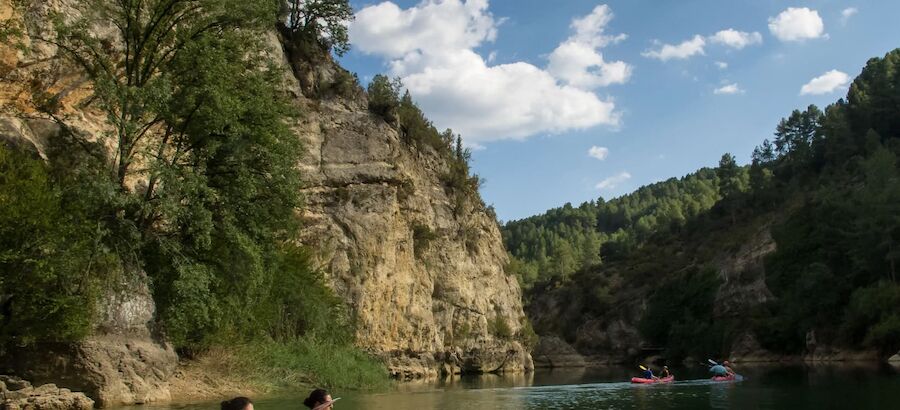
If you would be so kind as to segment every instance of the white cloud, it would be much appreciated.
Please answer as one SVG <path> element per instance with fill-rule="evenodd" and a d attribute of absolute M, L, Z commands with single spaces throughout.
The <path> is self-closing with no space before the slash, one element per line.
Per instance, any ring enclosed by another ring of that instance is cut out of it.
<path fill-rule="evenodd" d="M 720 95 L 726 95 L 743 94 L 745 91 L 739 87 L 738 83 L 731 83 L 715 89 L 713 94 Z"/>
<path fill-rule="evenodd" d="M 487 0 L 425 0 L 413 7 L 404 10 L 390 1 L 362 8 L 350 26 L 351 40 L 358 51 L 385 58 L 391 76 L 400 76 L 405 86 L 434 123 L 441 128 L 451 128 L 462 135 L 466 142 L 472 146 L 499 139 L 523 139 L 536 134 L 551 134 L 603 125 L 618 126 L 620 117 L 611 98 L 602 98 L 590 90 L 594 87 L 627 81 L 631 67 L 623 62 L 605 62 L 598 48 L 624 39 L 624 35 L 612 36 L 604 34 L 605 27 L 612 15 L 607 7 L 599 7 L 586 17 L 572 20 L 573 34 L 556 49 L 576 60 L 565 66 L 557 64 L 552 72 L 523 61 L 493 65 L 473 49 L 495 39 L 500 22 L 489 13 Z"/>
<path fill-rule="evenodd" d="M 842 10 L 841 15 L 841 23 L 842 25 L 846 25 L 850 18 L 858 13 L 858 9 L 854 7 L 850 7 Z"/>
<path fill-rule="evenodd" d="M 801 41 L 818 38 L 825 36 L 824 31 L 824 23 L 817 11 L 806 8 L 795 8 L 791 7 L 780 13 L 778 16 L 769 18 L 769 29 L 773 35 L 782 41 Z"/>
<path fill-rule="evenodd" d="M 831 70 L 822 75 L 812 79 L 812 80 L 803 86 L 800 93 L 802 95 L 818 95 L 830 93 L 847 86 L 850 81 L 849 75 L 843 72 L 836 70 Z"/>
<path fill-rule="evenodd" d="M 570 25 L 574 33 L 550 54 L 547 70 L 550 74 L 572 86 L 587 89 L 624 83 L 631 77 L 632 67 L 627 63 L 620 61 L 606 62 L 599 49 L 609 44 L 620 42 L 627 37 L 623 34 L 613 36 L 605 34 L 605 28 L 613 16 L 609 7 L 605 5 L 598 5 L 589 15 L 574 19 Z"/>
<path fill-rule="evenodd" d="M 712 36 L 709 37 L 709 41 L 737 49 L 741 49 L 747 46 L 762 43 L 762 35 L 757 32 L 752 32 L 752 33 L 739 31 L 732 29 L 726 29 L 718 32 Z"/>
<path fill-rule="evenodd" d="M 601 161 L 606 159 L 609 153 L 609 149 L 605 147 L 593 146 L 588 150 L 588 155 Z"/>
<path fill-rule="evenodd" d="M 706 42 L 702 36 L 696 35 L 691 39 L 683 42 L 677 45 L 664 44 L 657 50 L 648 50 L 642 53 L 643 57 L 654 58 L 663 61 L 667 61 L 671 59 L 686 59 L 695 55 L 704 55 L 704 49 Z"/>
<path fill-rule="evenodd" d="M 497 33 L 497 23 L 487 10 L 488 4 L 487 0 L 471 0 L 464 2 L 457 0 L 439 2 L 427 1 L 415 7 L 404 10 L 389 1 L 361 9 L 349 27 L 354 46 L 363 52 L 397 58 L 419 51 L 424 47 L 439 49 L 455 49 L 476 47 L 485 41 L 494 41 Z"/>
<path fill-rule="evenodd" d="M 627 172 L 622 172 L 618 174 L 607 178 L 596 184 L 594 188 L 603 190 L 608 189 L 614 189 L 620 184 L 630 179 L 631 178 L 631 174 Z"/>
<path fill-rule="evenodd" d="M 723 69 L 723 70 L 728 68 L 728 63 L 720 61 L 716 61 L 715 64 L 719 69 Z"/>

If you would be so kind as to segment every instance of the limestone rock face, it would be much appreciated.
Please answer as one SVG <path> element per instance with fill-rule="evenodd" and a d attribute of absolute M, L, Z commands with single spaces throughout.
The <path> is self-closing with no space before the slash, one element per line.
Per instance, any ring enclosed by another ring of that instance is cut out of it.
<path fill-rule="evenodd" d="M 530 367 L 530 358 L 521 345 L 511 340 L 521 329 L 525 319 L 521 303 L 521 291 L 514 277 L 503 272 L 507 259 L 497 223 L 478 200 L 468 201 L 459 210 L 454 193 L 446 188 L 441 178 L 450 171 L 448 162 L 431 148 L 412 149 L 388 123 L 368 112 L 364 100 L 340 99 L 321 101 L 298 97 L 297 104 L 306 115 L 295 129 L 307 153 L 300 161 L 306 183 L 302 193 L 305 203 L 303 241 L 319 251 L 319 260 L 339 295 L 343 296 L 357 315 L 359 345 L 386 358 L 394 376 L 405 378 L 428 376 L 441 372 L 521 371 Z M 430 232 L 429 239 L 416 238 L 416 232 Z"/>
<path fill-rule="evenodd" d="M 2 371 L 11 370 L 37 383 L 53 383 L 83 392 L 93 399 L 100 407 L 168 401 L 171 397 L 167 380 L 177 368 L 178 358 L 171 346 L 154 338 L 149 329 L 155 310 L 145 276 L 136 275 L 106 293 L 99 305 L 101 311 L 91 336 L 77 343 L 45 343 L 8 352 Z"/>
<path fill-rule="evenodd" d="M 718 268 L 719 275 L 723 282 L 716 295 L 716 306 L 721 307 L 715 311 L 717 316 L 727 316 L 740 314 L 748 309 L 774 299 L 765 282 L 764 258 L 776 250 L 776 245 L 769 230 L 770 226 L 764 226 L 744 244 L 736 253 L 724 255 L 714 263 Z"/>
<path fill-rule="evenodd" d="M 318 252 L 317 257 L 338 295 L 343 296 L 357 316 L 359 345 L 385 358 L 395 376 L 409 378 L 449 373 L 519 371 L 532 368 L 531 357 L 516 339 L 524 322 L 520 290 L 515 278 L 503 272 L 507 259 L 497 224 L 478 198 L 461 201 L 441 180 L 450 171 L 448 161 L 430 148 L 413 148 L 394 127 L 368 112 L 365 94 L 357 86 L 340 98 L 324 97 L 337 75 L 350 76 L 327 57 L 314 60 L 305 59 L 273 30 L 266 38 L 272 49 L 271 59 L 283 66 L 285 91 L 294 98 L 301 117 L 294 129 L 307 154 L 297 160 L 307 182 L 300 195 L 304 197 L 302 241 Z M 104 297 L 96 336 L 77 346 L 59 346 L 33 352 L 23 370 L 66 386 L 81 386 L 102 405 L 124 404 L 166 399 L 168 392 L 165 381 L 175 365 L 176 356 L 165 343 L 155 340 L 147 325 L 153 315 L 153 303 L 146 288 L 146 278 L 140 277 Z M 30 53 L 23 53 L 8 44 L 0 44 L 0 143 L 27 147 L 43 157 L 43 144 L 59 133 L 59 128 L 36 109 L 42 93 L 53 95 L 65 117 L 65 127 L 74 132 L 98 136 L 108 127 L 102 114 L 85 101 L 91 90 L 84 77 L 57 57 L 57 50 L 46 43 L 25 41 Z M 0 17 L 21 19 L 30 33 L 53 38 L 48 17 L 53 10 L 66 10 L 66 0 L 35 1 L 23 10 L 13 10 L 10 0 L 0 0 Z M 109 27 L 94 27 L 101 36 Z M 54 365 L 38 369 L 37 363 Z"/>
<path fill-rule="evenodd" d="M 95 402 L 82 393 L 58 387 L 54 384 L 47 384 L 37 387 L 33 387 L 30 382 L 14 377 L 0 375 L 0 410 L 91 410 Z"/>
<path fill-rule="evenodd" d="M 535 367 L 548 368 L 577 367 L 584 367 L 586 363 L 585 357 L 577 352 L 573 347 L 558 337 L 554 336 L 541 337 L 533 353 Z"/>

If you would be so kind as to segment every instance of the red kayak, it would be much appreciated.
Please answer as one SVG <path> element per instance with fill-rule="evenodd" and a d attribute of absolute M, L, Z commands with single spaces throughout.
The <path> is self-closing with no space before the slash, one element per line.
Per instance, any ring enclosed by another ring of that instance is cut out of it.
<path fill-rule="evenodd" d="M 649 379 L 634 377 L 631 379 L 631 383 L 642 384 L 670 383 L 674 381 L 674 376 L 663 377 L 665 378 L 653 379 Z"/>
<path fill-rule="evenodd" d="M 734 381 L 738 381 L 742 379 L 743 378 L 739 375 L 733 374 L 734 375 L 724 376 L 715 376 L 711 378 L 711 380 L 719 382 Z"/>

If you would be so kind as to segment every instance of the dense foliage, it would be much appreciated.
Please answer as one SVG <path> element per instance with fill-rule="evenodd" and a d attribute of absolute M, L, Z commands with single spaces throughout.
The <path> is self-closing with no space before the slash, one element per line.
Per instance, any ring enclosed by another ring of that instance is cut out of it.
<path fill-rule="evenodd" d="M 569 204 L 548 211 L 544 214 L 506 223 L 503 229 L 504 242 L 513 259 L 510 267 L 527 288 L 538 282 L 553 280 L 564 280 L 580 269 L 586 269 L 600 264 L 601 260 L 627 254 L 654 234 L 661 231 L 678 230 L 690 219 L 707 210 L 719 200 L 719 178 L 715 170 L 704 169 L 680 179 L 674 178 L 640 188 L 633 193 L 605 202 L 601 197 L 596 201 L 585 202 L 576 208 Z M 734 178 L 746 178 L 744 168 L 735 168 Z"/>
<path fill-rule="evenodd" d="M 0 145 L 0 210 L 0 273 L 0 341 L 21 345 L 41 340 L 62 341 L 83 337 L 89 330 L 99 289 L 104 282 L 103 271 L 114 271 L 108 250 L 97 247 L 97 241 L 102 234 L 102 226 L 80 201 L 66 201 L 66 196 L 42 160 Z"/>
<path fill-rule="evenodd" d="M 282 12 L 285 27 L 292 37 L 302 36 L 317 42 L 326 50 L 333 49 L 337 55 L 344 55 L 350 48 L 348 29 L 348 24 L 354 17 L 352 8 L 347 0 L 277 0 L 282 2 Z"/>
<path fill-rule="evenodd" d="M 593 247 L 587 255 L 553 249 L 576 248 L 590 233 L 609 234 L 597 209 L 641 195 L 640 191 L 606 203 L 587 203 L 576 209 L 569 206 L 505 226 L 504 237 L 511 253 L 518 258 L 525 283 L 537 281 L 531 295 L 553 293 L 575 305 L 556 321 L 567 325 L 551 329 L 571 339 L 587 318 L 624 317 L 640 312 L 639 330 L 645 341 L 665 348 L 669 357 L 728 354 L 734 335 L 750 329 L 764 347 L 779 353 L 799 354 L 821 345 L 876 349 L 887 356 L 900 350 L 900 286 L 897 282 L 900 240 L 900 49 L 869 61 L 844 98 L 822 110 L 814 106 L 796 110 L 777 124 L 772 142 L 767 140 L 754 150 L 750 167 L 739 168 L 730 154 L 723 155 L 713 176 L 708 173 L 706 204 L 683 223 L 653 224 L 644 236 L 630 224 L 621 231 L 636 243 L 625 253 L 607 253 L 609 246 L 601 246 L 602 264 L 587 267 L 597 256 Z M 712 305 L 720 291 L 714 273 L 720 258 L 734 253 L 762 231 L 770 231 L 777 247 L 764 261 L 765 283 L 776 298 L 754 307 L 724 299 Z M 527 271 L 541 255 L 548 260 L 533 272 Z M 676 200 L 681 196 L 657 198 L 657 203 Z M 573 271 L 570 282 L 555 280 Z M 668 182 L 641 189 L 665 186 Z"/>
<path fill-rule="evenodd" d="M 352 349 L 353 324 L 341 301 L 326 287 L 321 273 L 313 269 L 304 249 L 295 245 L 300 177 L 294 163 L 299 154 L 298 141 L 289 128 L 294 112 L 282 90 L 281 75 L 266 59 L 265 33 L 277 19 L 278 2 L 249 2 L 241 0 L 80 0 L 71 4 L 80 10 L 78 17 L 55 15 L 56 38 L 33 38 L 55 44 L 67 60 L 81 68 L 94 87 L 88 103 L 106 115 L 109 130 L 92 136 L 66 125 L 72 111 L 50 92 L 39 96 L 40 109 L 61 126 L 61 135 L 49 142 L 46 161 L 0 150 L 0 230 L 2 245 L 0 287 L 0 343 L 21 345 L 34 342 L 76 340 L 90 332 L 97 319 L 94 309 L 98 296 L 112 291 L 111 286 L 147 273 L 156 304 L 158 327 L 182 353 L 192 354 L 216 345 L 266 340 L 270 343 L 327 343 Z M 106 38 L 92 29 L 100 24 L 115 28 Z"/>
<path fill-rule="evenodd" d="M 800 352 L 805 348 L 806 334 L 814 334 L 818 342 L 879 349 L 886 354 L 900 350 L 900 307 L 897 303 L 897 266 L 900 255 L 900 166 L 900 52 L 900 48 L 881 58 L 872 58 L 852 84 L 846 98 L 828 107 L 823 113 L 813 106 L 802 112 L 796 111 L 778 125 L 775 142 L 776 156 L 754 155 L 754 165 L 772 172 L 775 181 L 761 189 L 755 189 L 747 201 L 801 195 L 804 201 L 784 222 L 772 229 L 778 248 L 766 261 L 766 282 L 778 299 L 760 314 L 755 324 L 765 346 L 779 351 Z M 766 151 L 765 144 L 757 153 Z"/>

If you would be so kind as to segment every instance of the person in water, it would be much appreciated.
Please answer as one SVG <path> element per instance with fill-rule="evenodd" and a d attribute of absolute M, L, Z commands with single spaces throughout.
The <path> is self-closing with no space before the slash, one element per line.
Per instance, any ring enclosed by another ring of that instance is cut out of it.
<path fill-rule="evenodd" d="M 659 376 L 661 378 L 666 378 L 672 376 L 667 366 L 663 366 L 663 368 Z"/>
<path fill-rule="evenodd" d="M 321 410 L 332 409 L 334 402 L 341 398 L 332 399 L 331 395 L 324 389 L 314 389 L 304 401 L 303 404 L 307 407 L 313 410 Z"/>
<path fill-rule="evenodd" d="M 246 397 L 235 397 L 235 398 L 221 402 L 220 405 L 221 410 L 253 410 L 254 408 L 252 401 Z"/>

